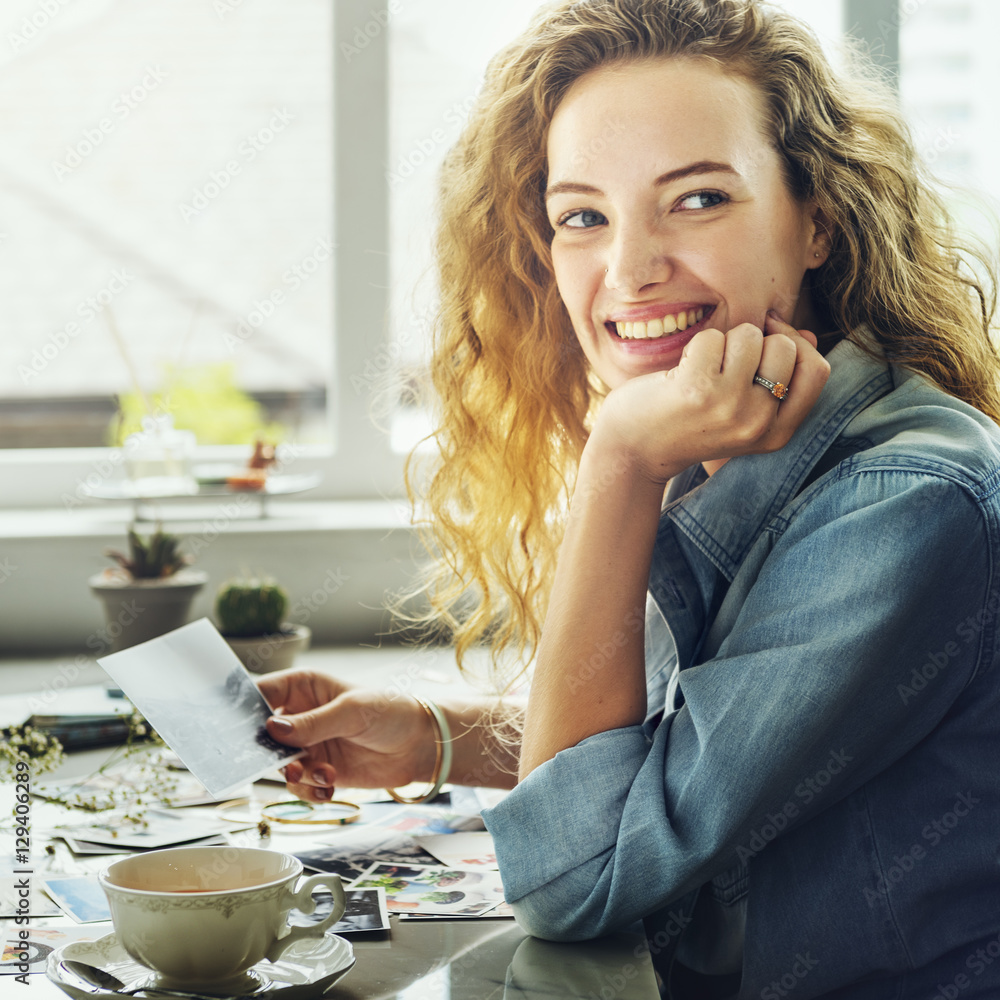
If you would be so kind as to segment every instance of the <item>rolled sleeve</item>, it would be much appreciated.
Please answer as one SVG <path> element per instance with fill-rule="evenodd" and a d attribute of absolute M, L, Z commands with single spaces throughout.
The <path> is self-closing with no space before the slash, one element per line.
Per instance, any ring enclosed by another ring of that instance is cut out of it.
<path fill-rule="evenodd" d="M 566 935 L 589 937 L 601 933 L 602 920 L 591 920 L 593 927 L 581 926 L 581 914 L 589 910 L 604 911 L 604 898 L 580 900 L 581 888 L 597 886 L 619 839 L 621 821 L 629 794 L 652 746 L 644 727 L 635 726 L 599 733 L 557 754 L 534 770 L 496 806 L 483 812 L 483 820 L 493 836 L 507 901 L 514 906 L 520 924 L 535 936 L 557 940 Z M 532 900 L 525 900 L 542 885 L 548 890 Z M 558 880 L 572 874 L 572 878 L 560 887 Z"/>

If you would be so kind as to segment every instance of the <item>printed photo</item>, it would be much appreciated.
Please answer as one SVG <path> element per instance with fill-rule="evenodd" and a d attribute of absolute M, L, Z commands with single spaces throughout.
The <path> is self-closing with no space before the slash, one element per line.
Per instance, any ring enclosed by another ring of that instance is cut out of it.
<path fill-rule="evenodd" d="M 453 869 L 442 866 L 407 866 L 379 864 L 373 866 L 352 884 L 349 888 L 381 888 L 385 889 L 387 909 L 391 912 L 401 913 L 405 912 L 477 916 L 483 914 L 503 901 L 503 891 L 499 873 L 486 870 L 477 871 Z"/>
<path fill-rule="evenodd" d="M 329 933 L 341 935 L 353 933 L 388 930 L 389 926 L 389 918 L 384 890 L 379 888 L 345 889 L 346 908 L 343 917 L 329 929 Z M 332 910 L 333 900 L 332 896 L 328 891 L 318 890 L 313 897 L 316 902 L 316 910 L 304 919 L 300 918 L 297 922 L 305 924 L 318 924 L 327 917 Z"/>
<path fill-rule="evenodd" d="M 48 956 L 57 949 L 70 942 L 96 940 L 108 933 L 109 927 L 69 927 L 29 928 L 27 939 L 20 938 L 20 928 L 10 923 L 6 928 L 6 937 L 0 957 L 0 974 L 18 975 L 24 972 L 23 964 L 28 966 L 27 973 L 44 973 Z"/>
<path fill-rule="evenodd" d="M 414 839 L 423 849 L 445 864 L 457 868 L 476 868 L 481 867 L 494 870 L 498 868 L 491 835 L 484 831 L 462 831 L 451 834 L 418 836 Z"/>
<path fill-rule="evenodd" d="M 107 900 L 96 875 L 80 876 L 50 877 L 44 880 L 45 890 L 67 914 L 79 923 L 89 923 L 111 920 L 111 914 Z"/>
<path fill-rule="evenodd" d="M 215 798 L 225 798 L 248 783 L 300 756 L 304 753 L 275 742 L 264 727 L 271 711 L 252 678 L 211 622 L 205 617 L 166 634 L 97 660 L 161 737 Z"/>

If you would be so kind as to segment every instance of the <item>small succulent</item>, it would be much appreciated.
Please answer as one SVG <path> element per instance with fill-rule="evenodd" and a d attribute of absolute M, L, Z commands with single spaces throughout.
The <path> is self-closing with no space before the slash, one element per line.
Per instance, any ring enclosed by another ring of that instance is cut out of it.
<path fill-rule="evenodd" d="M 232 637 L 250 637 L 280 632 L 282 621 L 288 606 L 288 598 L 284 589 L 271 577 L 231 579 L 219 589 L 216 597 L 215 612 L 223 634 Z"/>
<path fill-rule="evenodd" d="M 160 525 L 147 539 L 141 538 L 135 530 L 130 528 L 128 534 L 130 555 L 126 556 L 121 552 L 109 549 L 105 554 L 118 563 L 133 579 L 155 579 L 169 577 L 191 562 L 191 557 L 178 552 L 180 541 L 176 536 L 165 533 Z"/>

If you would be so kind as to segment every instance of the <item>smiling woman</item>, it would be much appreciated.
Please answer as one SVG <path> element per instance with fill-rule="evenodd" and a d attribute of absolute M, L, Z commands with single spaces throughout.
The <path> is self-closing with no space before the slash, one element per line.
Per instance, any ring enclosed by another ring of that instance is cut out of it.
<path fill-rule="evenodd" d="M 385 699 L 304 671 L 261 682 L 280 715 L 268 723 L 277 740 L 309 751 L 285 770 L 292 791 L 307 800 L 329 800 L 336 785 L 440 781 L 438 732 L 454 732 L 451 781 L 517 786 L 483 817 L 493 836 L 507 900 L 532 935 L 557 940 L 592 938 L 643 921 L 664 994 L 677 1000 L 787 996 L 833 1000 L 917 1000 L 948 989 L 987 998 L 1000 991 L 1000 966 L 976 961 L 995 941 L 1000 872 L 996 864 L 997 741 L 1000 562 L 1000 364 L 990 339 L 993 297 L 921 169 L 893 99 L 875 79 L 837 75 L 805 26 L 768 4 L 755 0 L 568 0 L 544 7 L 524 35 L 495 58 L 466 129 L 444 166 L 437 252 L 442 303 L 433 356 L 440 452 L 425 497 L 438 573 L 429 583 L 430 621 L 453 632 L 459 655 L 485 639 L 500 667 L 512 649 L 526 660 L 529 703 L 446 703 L 440 730 L 416 699 Z"/>
<path fill-rule="evenodd" d="M 775 309 L 797 327 L 818 329 L 810 295 L 801 295 L 804 274 L 825 262 L 830 247 L 814 202 L 799 201 L 788 190 L 780 157 L 766 137 L 764 100 L 753 85 L 704 60 L 652 60 L 611 66 L 593 71 L 574 84 L 555 113 L 549 130 L 547 208 L 552 231 L 552 264 L 559 292 L 591 367 L 611 389 L 640 373 L 673 368 L 695 335 L 710 326 L 727 331 L 745 321 L 763 328 L 768 309 Z M 584 156 L 605 128 L 628 120 L 629 143 L 611 145 L 599 156 Z"/>

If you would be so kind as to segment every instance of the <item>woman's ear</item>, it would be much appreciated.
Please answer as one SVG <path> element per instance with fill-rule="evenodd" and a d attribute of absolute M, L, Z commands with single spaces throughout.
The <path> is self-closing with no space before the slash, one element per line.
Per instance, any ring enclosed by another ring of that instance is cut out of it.
<path fill-rule="evenodd" d="M 811 206 L 811 236 L 808 247 L 806 265 L 807 269 L 815 269 L 825 263 L 829 256 L 832 242 L 832 227 L 826 214 L 813 202 Z"/>

